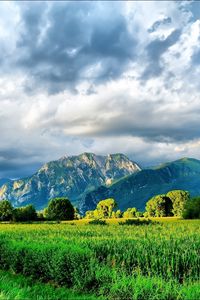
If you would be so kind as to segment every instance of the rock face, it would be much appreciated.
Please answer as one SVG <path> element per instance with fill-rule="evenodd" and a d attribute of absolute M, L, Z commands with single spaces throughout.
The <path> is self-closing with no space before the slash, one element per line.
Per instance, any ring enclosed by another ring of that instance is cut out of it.
<path fill-rule="evenodd" d="M 181 189 L 189 191 L 192 196 L 200 195 L 200 161 L 195 159 L 185 158 L 179 160 L 161 165 L 151 169 L 145 169 L 131 175 L 122 179 L 108 187 L 102 186 L 88 193 L 80 204 L 81 211 L 84 212 L 87 210 L 93 210 L 99 201 L 106 198 L 113 197 L 117 201 L 119 209 L 123 210 L 129 207 L 135 207 L 141 210 L 144 210 L 146 202 L 153 196 L 167 192 L 176 189 Z"/>
<path fill-rule="evenodd" d="M 95 189 L 101 186 L 110 184 L 123 177 L 140 171 L 140 167 L 135 163 L 122 154 L 112 154 L 105 156 L 101 156 L 90 153 L 84 153 L 78 156 L 61 157 L 61 159 L 47 163 L 32 176 L 22 179 L 8 182 L 0 188 L 0 199 L 7 199 L 11 201 L 13 205 L 18 206 L 26 205 L 30 203 L 34 204 L 37 209 L 41 209 L 45 207 L 50 198 L 65 196 L 69 198 L 74 205 L 78 206 L 80 201 L 86 193 Z"/>

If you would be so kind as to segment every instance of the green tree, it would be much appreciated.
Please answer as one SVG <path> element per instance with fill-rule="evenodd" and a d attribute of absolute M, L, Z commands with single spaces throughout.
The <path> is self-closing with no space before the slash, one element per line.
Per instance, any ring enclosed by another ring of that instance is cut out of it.
<path fill-rule="evenodd" d="M 74 218 L 74 208 L 71 203 L 68 199 L 63 197 L 64 198 L 57 198 L 51 199 L 48 205 L 46 213 L 48 219 L 53 220 L 73 220 Z"/>
<path fill-rule="evenodd" d="M 182 216 L 186 202 L 190 199 L 190 195 L 189 192 L 182 190 L 174 190 L 169 192 L 165 195 L 171 199 L 173 206 L 172 213 L 173 211 L 174 216 Z"/>
<path fill-rule="evenodd" d="M 122 210 L 117 210 L 115 213 L 116 218 L 122 218 L 123 214 L 121 211 Z"/>
<path fill-rule="evenodd" d="M 127 210 L 123 213 L 123 217 L 126 218 L 135 218 L 136 216 L 137 209 L 134 207 L 132 208 L 127 208 Z"/>
<path fill-rule="evenodd" d="M 183 216 L 184 219 L 200 219 L 200 197 L 194 197 L 196 198 L 190 199 L 188 200 L 185 205 L 182 216 Z"/>
<path fill-rule="evenodd" d="M 15 208 L 13 212 L 13 217 L 14 221 L 33 221 L 37 220 L 37 214 L 35 208 L 32 204 L 28 205 L 23 207 Z"/>
<path fill-rule="evenodd" d="M 136 214 L 136 218 L 143 217 L 144 216 L 143 212 L 139 211 L 137 211 Z"/>
<path fill-rule="evenodd" d="M 97 205 L 97 209 L 101 218 L 111 218 L 114 207 L 115 209 L 117 205 L 116 201 L 112 198 L 108 198 L 108 199 L 103 200 L 98 203 Z"/>
<path fill-rule="evenodd" d="M 113 211 L 111 217 L 112 219 L 116 218 L 116 213 L 117 212 Z"/>
<path fill-rule="evenodd" d="M 86 219 L 93 219 L 94 217 L 94 211 L 90 210 L 91 211 L 86 211 L 85 216 Z"/>
<path fill-rule="evenodd" d="M 8 221 L 12 220 L 13 214 L 13 208 L 11 204 L 8 200 L 3 200 L 1 201 L 0 202 L 0 221 Z"/>
<path fill-rule="evenodd" d="M 146 206 L 146 210 L 149 216 L 156 217 L 162 217 L 174 215 L 172 213 L 172 202 L 170 198 L 165 195 L 158 195 L 153 197 L 147 202 Z"/>

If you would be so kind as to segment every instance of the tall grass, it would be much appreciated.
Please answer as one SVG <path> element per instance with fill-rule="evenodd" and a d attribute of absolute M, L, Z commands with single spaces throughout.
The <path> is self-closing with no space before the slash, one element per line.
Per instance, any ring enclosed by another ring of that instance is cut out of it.
<path fill-rule="evenodd" d="M 199 280 L 200 266 L 200 221 L 184 221 L 176 220 L 169 222 L 165 222 L 161 224 L 151 224 L 147 226 L 107 225 L 109 226 L 94 225 L 72 226 L 68 224 L 0 224 L 0 268 L 22 274 L 48 282 L 72 288 L 77 291 L 86 292 L 91 291 L 97 295 L 103 295 L 108 299 L 196 299 L 200 298 Z"/>
<path fill-rule="evenodd" d="M 75 293 L 68 289 L 63 287 L 62 288 L 58 288 L 49 284 L 41 283 L 37 281 L 33 281 L 29 278 L 22 275 L 15 275 L 4 271 L 0 271 L 0 300 L 31 300 L 35 299 L 40 300 L 56 300 L 60 299 L 65 300 L 94 300 L 97 298 L 93 295 L 84 295 Z"/>

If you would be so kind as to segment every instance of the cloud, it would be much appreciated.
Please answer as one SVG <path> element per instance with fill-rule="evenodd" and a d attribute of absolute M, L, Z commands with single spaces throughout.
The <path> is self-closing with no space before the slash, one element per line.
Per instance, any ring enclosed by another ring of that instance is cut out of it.
<path fill-rule="evenodd" d="M 76 84 L 85 79 L 89 80 L 94 83 L 103 82 L 119 77 L 124 71 L 129 62 L 134 58 L 135 52 L 134 50 L 136 42 L 130 33 L 127 26 L 127 21 L 121 12 L 122 6 L 120 3 L 108 3 L 104 4 L 99 2 L 95 3 L 91 2 L 71 2 L 47 3 L 43 2 L 38 4 L 29 2 L 20 4 L 21 12 L 21 25 L 22 29 L 19 35 L 16 51 L 21 52 L 23 55 L 17 59 L 16 63 L 19 68 L 23 68 L 25 72 L 29 75 L 29 80 L 27 83 L 27 91 L 40 88 L 44 88 L 50 93 L 57 93 L 68 88 L 76 91 Z"/>
<path fill-rule="evenodd" d="M 1 141 L 0 150 L 0 177 L 21 177 L 35 172 L 44 162 L 56 159 L 65 154 L 70 155 L 88 151 L 104 154 L 111 152 L 124 152 L 144 166 L 178 158 L 182 156 L 199 156 L 200 137 L 199 132 L 199 85 L 200 67 L 199 63 L 200 43 L 200 22 L 196 8 L 196 3 L 186 1 L 116 2 L 70 2 L 0 2 L 0 103 L 1 107 L 0 114 Z"/>

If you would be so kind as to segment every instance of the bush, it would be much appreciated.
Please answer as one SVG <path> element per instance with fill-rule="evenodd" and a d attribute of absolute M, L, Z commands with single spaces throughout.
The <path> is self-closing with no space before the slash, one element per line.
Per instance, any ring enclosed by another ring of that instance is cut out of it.
<path fill-rule="evenodd" d="M 141 225 L 145 225 L 154 224 L 157 222 L 152 222 L 151 220 L 147 220 L 143 219 L 145 220 L 135 219 L 128 219 L 123 222 L 120 222 L 117 224 L 122 225 L 137 225 L 135 226 Z"/>
<path fill-rule="evenodd" d="M 87 224 L 94 225 L 107 225 L 106 221 L 104 220 L 96 219 L 91 221 Z"/>

